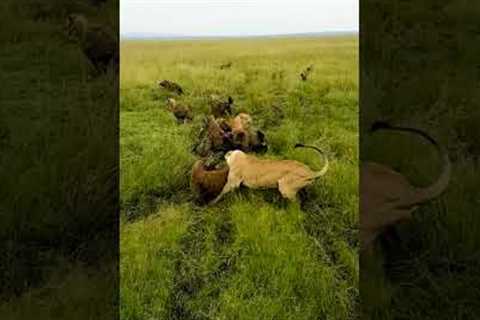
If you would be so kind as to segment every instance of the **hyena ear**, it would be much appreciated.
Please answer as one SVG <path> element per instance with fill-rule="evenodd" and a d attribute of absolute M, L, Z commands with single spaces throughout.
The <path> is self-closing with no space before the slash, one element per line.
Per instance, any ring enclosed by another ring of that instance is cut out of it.
<path fill-rule="evenodd" d="M 228 98 L 228 102 L 229 104 L 233 104 L 234 101 L 232 97 L 230 95 Z"/>
<path fill-rule="evenodd" d="M 265 135 L 262 131 L 258 130 L 257 132 L 257 136 L 260 141 L 263 142 L 265 139 Z"/>
<path fill-rule="evenodd" d="M 234 139 L 235 143 L 241 143 L 245 140 L 246 136 L 244 132 L 238 132 L 234 134 Z"/>
<path fill-rule="evenodd" d="M 69 22 L 70 24 L 74 23 L 74 18 L 73 14 L 68 14 L 67 17 L 68 24 Z"/>

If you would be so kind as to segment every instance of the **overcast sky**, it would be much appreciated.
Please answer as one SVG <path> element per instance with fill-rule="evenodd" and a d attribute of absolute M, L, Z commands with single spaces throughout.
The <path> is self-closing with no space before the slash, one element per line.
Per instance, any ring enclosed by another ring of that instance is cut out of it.
<path fill-rule="evenodd" d="M 233 35 L 254 35 L 333 31 L 358 31 L 359 19 L 359 0 L 120 0 L 120 15 L 121 33 L 153 33 L 171 35 L 199 36 L 206 35 L 218 36 Z"/>

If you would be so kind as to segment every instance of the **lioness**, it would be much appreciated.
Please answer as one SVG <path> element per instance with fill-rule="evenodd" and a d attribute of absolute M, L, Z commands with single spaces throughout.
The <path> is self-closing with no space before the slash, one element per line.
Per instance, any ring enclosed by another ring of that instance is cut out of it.
<path fill-rule="evenodd" d="M 227 181 L 222 191 L 211 203 L 213 204 L 219 201 L 222 196 L 231 191 L 237 188 L 242 184 L 250 188 L 278 188 L 283 197 L 290 200 L 295 201 L 297 192 L 301 189 L 313 183 L 315 179 L 324 175 L 328 169 L 329 163 L 327 158 L 324 166 L 321 170 L 316 172 L 312 170 L 304 164 L 294 160 L 273 160 L 261 159 L 238 150 L 234 150 L 227 153 L 225 157 L 229 170 Z M 316 150 L 322 154 L 321 150 L 313 146 L 306 146 L 302 144 L 296 144 L 295 148 L 302 147 L 311 148 Z"/>
<path fill-rule="evenodd" d="M 409 132 L 416 134 L 424 138 L 432 144 L 437 150 L 438 155 L 443 159 L 443 168 L 442 172 L 437 180 L 429 186 L 425 187 L 416 187 L 411 184 L 405 176 L 384 165 L 373 162 L 369 162 L 362 164 L 360 174 L 360 231 L 361 251 L 372 252 L 374 242 L 379 235 L 390 227 L 400 222 L 412 219 L 412 213 L 417 209 L 419 205 L 437 197 L 444 192 L 450 182 L 451 166 L 447 151 L 441 146 L 431 137 L 423 131 L 417 129 L 392 126 L 383 122 L 376 122 L 372 127 L 371 131 L 386 130 Z"/>

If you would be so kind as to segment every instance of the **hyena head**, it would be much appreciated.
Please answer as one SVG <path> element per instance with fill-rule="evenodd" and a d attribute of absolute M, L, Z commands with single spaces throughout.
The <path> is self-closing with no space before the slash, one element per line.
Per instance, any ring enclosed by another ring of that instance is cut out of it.
<path fill-rule="evenodd" d="M 65 28 L 65 32 L 67 36 L 70 40 L 76 40 L 78 41 L 82 39 L 86 31 L 87 25 L 87 20 L 83 15 L 77 14 L 69 14 L 66 19 Z"/>

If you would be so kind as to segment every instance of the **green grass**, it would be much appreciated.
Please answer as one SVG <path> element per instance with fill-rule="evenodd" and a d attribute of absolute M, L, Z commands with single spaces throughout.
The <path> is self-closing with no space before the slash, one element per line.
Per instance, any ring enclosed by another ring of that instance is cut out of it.
<path fill-rule="evenodd" d="M 121 319 L 358 319 L 358 243 L 356 239 L 358 188 L 358 39 L 345 37 L 303 39 L 199 41 L 126 41 L 121 44 L 121 117 L 120 144 L 122 227 L 120 239 L 121 253 Z M 255 191 L 239 190 L 226 196 L 218 205 L 210 207 L 195 207 L 189 187 L 190 170 L 196 157 L 191 153 L 202 117 L 208 113 L 208 96 L 213 93 L 233 96 L 236 110 L 250 113 L 259 127 L 265 132 L 269 145 L 268 158 L 300 160 L 314 168 L 320 168 L 324 160 L 314 151 L 292 148 L 299 142 L 316 145 L 328 154 L 332 166 L 326 176 L 307 189 L 301 206 L 284 202 L 276 190 Z M 186 94 L 180 100 L 192 106 L 195 116 L 193 124 L 179 125 L 165 107 L 166 93 L 156 87 L 155 82 L 161 79 L 175 80 L 184 87 Z M 304 83 L 300 81 L 299 73 L 313 62 L 315 68 L 310 80 Z M 230 70 L 220 70 L 219 65 L 228 61 L 234 62 Z"/>
<path fill-rule="evenodd" d="M 184 207 L 162 208 L 161 214 L 151 216 L 147 219 L 126 225 L 122 225 L 122 245 L 120 254 L 122 258 L 121 272 L 122 276 L 121 304 L 130 306 L 125 312 L 124 317 L 132 319 L 143 319 L 151 317 L 162 319 L 166 318 L 167 312 L 167 303 L 173 284 L 173 278 L 175 267 L 175 257 L 180 252 L 179 239 L 186 233 L 189 222 L 188 217 L 188 208 Z"/>
<path fill-rule="evenodd" d="M 117 92 L 112 84 L 116 81 L 113 71 L 94 79 L 89 78 L 90 66 L 77 44 L 68 42 L 62 32 L 67 11 L 81 12 L 91 17 L 92 12 L 105 23 L 114 23 L 117 10 L 115 1 L 109 1 L 100 8 L 93 8 L 84 1 L 67 1 L 5 0 L 0 5 L 0 95 L 2 100 L 0 110 L 0 249 L 0 311 L 3 319 L 90 319 L 102 314 L 109 318 L 115 317 L 115 281 L 118 277 L 115 272 L 116 220 L 115 165 L 117 161 L 115 149 L 117 141 L 116 120 Z M 45 10 L 43 20 L 34 20 L 37 10 Z"/>
<path fill-rule="evenodd" d="M 110 319 L 115 318 L 118 314 L 116 307 L 115 293 L 113 284 L 117 282 L 117 273 L 113 263 L 103 266 L 91 267 L 79 262 L 73 263 L 71 257 L 61 257 L 56 253 L 55 264 L 51 268 L 48 278 L 38 288 L 32 288 L 21 295 L 0 304 L 0 310 L 3 319 L 13 320 L 18 319 L 79 319 L 94 319 L 100 316 Z"/>

